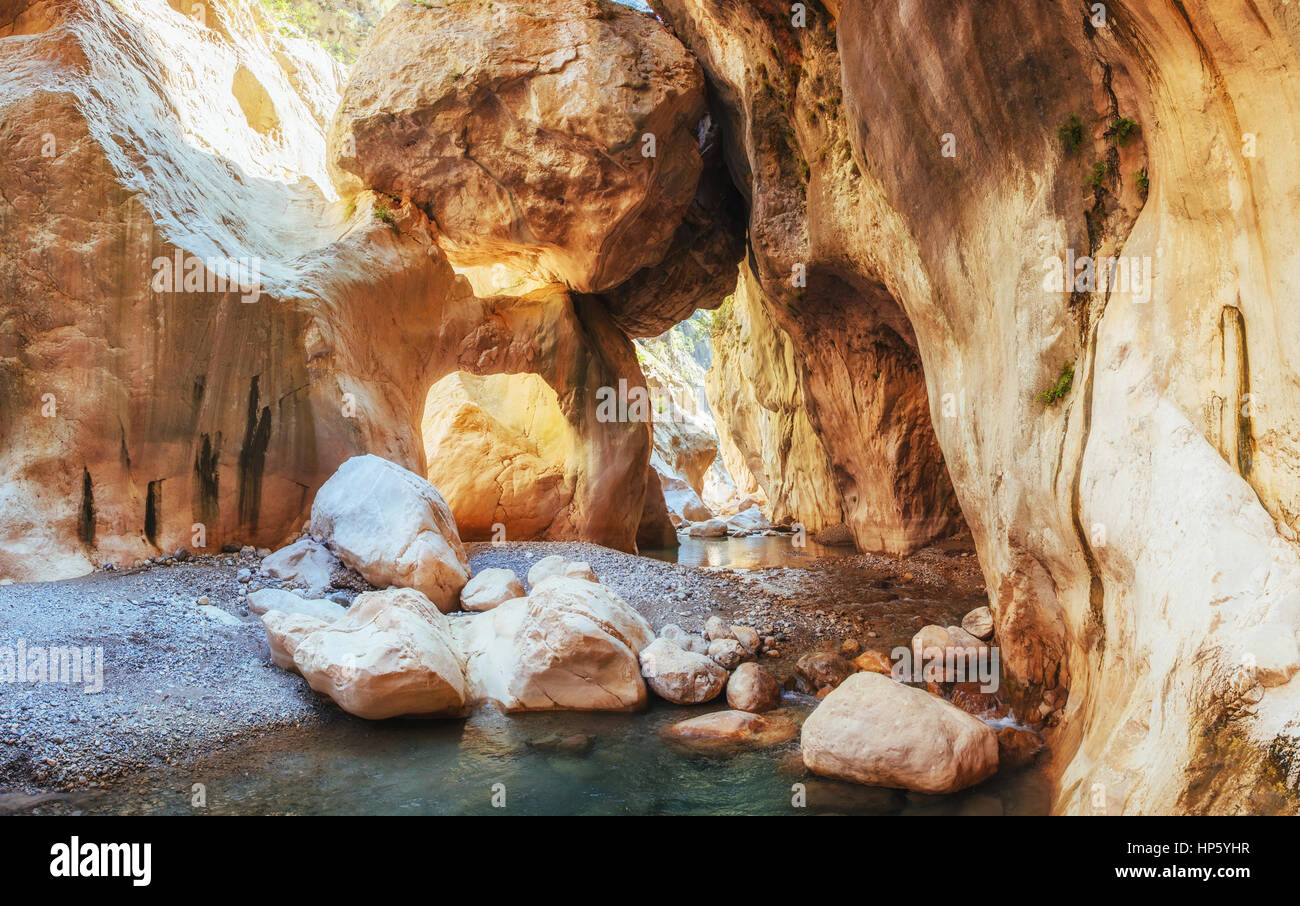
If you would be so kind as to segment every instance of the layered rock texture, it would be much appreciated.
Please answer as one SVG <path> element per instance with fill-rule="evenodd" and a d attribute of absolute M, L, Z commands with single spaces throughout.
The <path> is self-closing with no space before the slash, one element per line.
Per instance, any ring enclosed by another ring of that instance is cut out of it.
<path fill-rule="evenodd" d="M 702 62 L 722 106 L 730 170 L 751 204 L 751 244 L 768 311 L 802 354 L 804 404 L 842 486 L 848 520 L 860 544 L 908 547 L 954 520 L 953 491 L 979 546 L 1006 675 L 1020 714 L 1064 701 L 1054 738 L 1060 812 L 1276 809 L 1293 765 L 1300 686 L 1286 679 L 1300 666 L 1300 564 L 1295 547 L 1300 471 L 1293 327 L 1281 317 L 1298 266 L 1287 213 L 1296 192 L 1295 124 L 1277 115 L 1276 99 L 1296 93 L 1298 20 L 1284 3 L 1106 3 L 1104 16 L 1048 0 L 1012 5 L 937 2 L 809 5 L 806 28 L 794 27 L 785 4 L 665 0 L 653 4 Z M 1085 256 L 1126 259 L 1106 282 L 1053 280 Z M 1248 789 L 1267 790 L 1272 806 L 1249 802 Z M 802 263 L 808 286 L 791 285 Z"/>

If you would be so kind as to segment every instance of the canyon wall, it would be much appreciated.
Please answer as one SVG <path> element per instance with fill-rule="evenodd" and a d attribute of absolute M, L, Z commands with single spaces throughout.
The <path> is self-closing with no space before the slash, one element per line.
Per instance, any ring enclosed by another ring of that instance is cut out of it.
<path fill-rule="evenodd" d="M 630 343 L 599 308 L 551 290 L 540 298 L 478 297 L 437 248 L 436 229 L 415 205 L 361 190 L 339 200 L 325 166 L 325 128 L 337 104 L 343 72 L 317 45 L 280 35 L 257 7 L 241 2 L 206 5 L 204 17 L 184 16 L 160 0 L 0 2 L 0 58 L 9 74 L 0 90 L 0 475 L 0 578 L 23 581 L 80 575 L 101 562 L 125 564 L 182 547 L 208 551 L 231 545 L 275 546 L 298 534 L 317 487 L 349 456 L 368 451 L 420 472 L 426 467 L 421 422 L 429 386 L 449 372 L 523 371 L 547 377 L 567 418 L 585 435 L 563 533 L 633 550 L 650 451 L 647 424 L 598 421 L 596 391 L 612 381 L 642 382 Z"/>
<path fill-rule="evenodd" d="M 800 28 L 785 3 L 665 0 L 653 4 L 699 58 L 724 106 L 728 165 L 751 201 L 751 240 L 769 311 L 805 356 L 805 395 L 836 470 L 853 467 L 839 439 L 860 419 L 877 418 L 882 400 L 922 403 L 976 542 L 997 621 L 1006 681 L 1018 712 L 1051 725 L 1059 812 L 1293 811 L 1283 780 L 1297 772 L 1300 563 L 1296 556 L 1297 432 L 1296 328 L 1283 315 L 1298 266 L 1287 215 L 1296 198 L 1296 123 L 1276 106 L 1296 93 L 1298 15 L 1284 3 L 1110 3 L 1100 19 L 1088 4 L 1039 0 L 1016 4 L 930 2 L 811 4 Z M 1123 269 L 1106 281 L 1052 279 L 1083 258 L 1123 257 Z M 806 265 L 807 293 L 789 289 L 792 268 Z M 904 444 L 928 443 L 928 432 L 887 433 Z M 854 444 L 863 463 L 874 461 L 878 440 Z M 902 424 L 918 429 L 922 414 L 912 410 Z"/>

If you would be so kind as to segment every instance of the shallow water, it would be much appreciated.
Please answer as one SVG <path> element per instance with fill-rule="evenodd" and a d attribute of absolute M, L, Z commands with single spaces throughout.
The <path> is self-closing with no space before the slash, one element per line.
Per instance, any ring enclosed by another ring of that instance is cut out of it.
<path fill-rule="evenodd" d="M 205 814 L 658 815 L 721 814 L 750 815 L 813 814 L 1038 814 L 1048 810 L 1048 786 L 1035 770 L 997 776 L 983 785 L 951 796 L 933 797 L 830 781 L 806 774 L 797 760 L 798 738 L 781 746 L 724 757 L 697 755 L 674 748 L 658 736 L 660 726 L 718 709 L 714 706 L 684 708 L 658 703 L 645 712 L 632 714 L 544 713 L 509 716 L 486 710 L 465 721 L 402 721 L 369 723 L 342 715 L 321 727 L 278 734 L 195 764 L 165 769 L 92 793 L 61 796 L 34 808 L 40 813 Z M 791 694 L 785 704 L 802 717 L 816 700 Z M 557 740 L 575 737 L 590 748 L 568 753 L 555 748 Z M 196 782 L 205 786 L 206 808 L 195 808 L 191 803 Z M 804 786 L 806 806 L 795 807 L 796 783 Z M 504 797 L 504 807 L 493 807 L 493 796 Z"/>
<path fill-rule="evenodd" d="M 792 535 L 755 535 L 746 537 L 690 538 L 682 535 L 679 548 L 640 551 L 644 556 L 694 567 L 710 567 L 740 569 L 757 569 L 769 567 L 798 567 L 805 566 L 817 559 L 845 556 L 854 552 L 852 546 L 830 546 L 808 539 L 803 547 L 795 547 Z"/>

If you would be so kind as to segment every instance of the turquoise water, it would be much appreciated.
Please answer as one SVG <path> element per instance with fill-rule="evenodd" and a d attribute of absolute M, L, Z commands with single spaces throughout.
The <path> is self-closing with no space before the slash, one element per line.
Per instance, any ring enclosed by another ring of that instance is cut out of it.
<path fill-rule="evenodd" d="M 542 713 L 510 716 L 486 710 L 465 721 L 399 721 L 371 724 L 342 714 L 321 727 L 282 733 L 199 762 L 167 768 L 91 793 L 62 795 L 25 810 L 49 814 L 136 814 L 689 815 L 693 814 L 792 815 L 836 813 L 866 815 L 1040 814 L 1048 809 L 1047 783 L 1035 770 L 1003 775 L 954 796 L 931 797 L 826 780 L 806 774 L 798 760 L 798 738 L 780 746 L 726 757 L 703 756 L 673 747 L 658 736 L 660 726 L 723 707 L 718 705 L 685 708 L 660 703 L 635 714 Z M 808 712 L 815 700 L 791 695 L 785 704 L 797 718 Z M 203 784 L 206 807 L 193 806 L 194 784 Z M 805 806 L 794 805 L 801 791 Z"/>

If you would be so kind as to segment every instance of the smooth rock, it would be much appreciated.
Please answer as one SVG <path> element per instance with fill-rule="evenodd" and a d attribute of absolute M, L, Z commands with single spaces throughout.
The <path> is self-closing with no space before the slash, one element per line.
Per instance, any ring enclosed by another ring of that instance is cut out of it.
<path fill-rule="evenodd" d="M 543 710 L 636 710 L 646 702 L 646 687 L 641 675 L 638 654 L 655 639 L 650 624 L 608 587 L 582 579 L 551 576 L 534 585 L 527 597 L 508 601 L 488 612 L 456 619 L 452 627 L 468 656 L 466 670 L 474 702 L 493 702 L 506 711 Z"/>
<path fill-rule="evenodd" d="M 781 685 L 769 671 L 754 662 L 747 662 L 739 665 L 727 681 L 726 690 L 727 703 L 734 710 L 750 712 L 761 712 L 770 710 L 780 705 L 782 690 Z"/>
<path fill-rule="evenodd" d="M 330 623 L 346 614 L 347 608 L 335 602 L 324 599 L 306 599 L 294 593 L 280 589 L 266 588 L 250 593 L 247 599 L 247 609 L 252 613 L 261 615 L 273 611 L 279 611 L 289 614 L 299 614 L 308 615 Z"/>
<path fill-rule="evenodd" d="M 529 569 L 527 578 L 530 588 L 536 586 L 549 577 L 557 576 L 573 579 L 580 579 L 592 582 L 599 581 L 589 565 L 581 561 L 574 561 L 559 555 L 550 555 L 541 559 Z"/>
<path fill-rule="evenodd" d="M 997 736 L 988 725 L 936 697 L 876 673 L 863 673 L 852 675 L 829 694 L 803 724 L 801 743 L 805 763 L 814 773 L 874 786 L 894 787 L 929 793 L 952 793 L 980 782 L 998 770 Z"/>
<path fill-rule="evenodd" d="M 458 716 L 466 712 L 464 656 L 448 627 L 448 618 L 421 592 L 403 587 L 359 594 L 344 617 L 325 627 L 309 633 L 299 641 L 293 655 L 294 663 L 313 689 L 332 698 L 345 711 L 368 720 L 404 716 Z"/>
<path fill-rule="evenodd" d="M 728 710 L 712 713 L 673 724 L 659 731 L 665 739 L 703 754 L 724 755 L 747 749 L 768 747 L 780 744 L 798 735 L 799 729 L 793 720 L 779 713 L 759 714 L 736 710 Z"/>
<path fill-rule="evenodd" d="M 427 480 L 386 460 L 369 454 L 347 459 L 315 495 L 310 524 L 310 534 L 375 587 L 412 588 L 422 593 L 445 613 L 458 607 L 459 594 L 472 573 L 449 508 L 437 490 Z"/>
<path fill-rule="evenodd" d="M 269 610 L 261 616 L 273 662 L 279 667 L 297 674 L 298 669 L 293 659 L 294 655 L 301 640 L 311 633 L 328 626 L 331 622 L 303 613 L 297 613 L 278 610 Z"/>
<path fill-rule="evenodd" d="M 728 684 L 728 672 L 710 657 L 685 650 L 672 641 L 660 637 L 640 652 L 641 673 L 650 689 L 662 698 L 677 704 L 700 704 L 716 698 Z"/>
<path fill-rule="evenodd" d="M 271 554 L 262 560 L 260 569 L 263 575 L 303 587 L 309 596 L 320 597 L 331 587 L 331 578 L 334 570 L 340 567 L 339 560 L 322 545 L 310 537 L 305 537 Z"/>
<path fill-rule="evenodd" d="M 489 568 L 480 571 L 468 582 L 461 592 L 461 607 L 467 611 L 480 612 L 490 610 L 509 600 L 524 597 L 526 593 L 523 585 L 512 570 L 501 568 Z"/>

